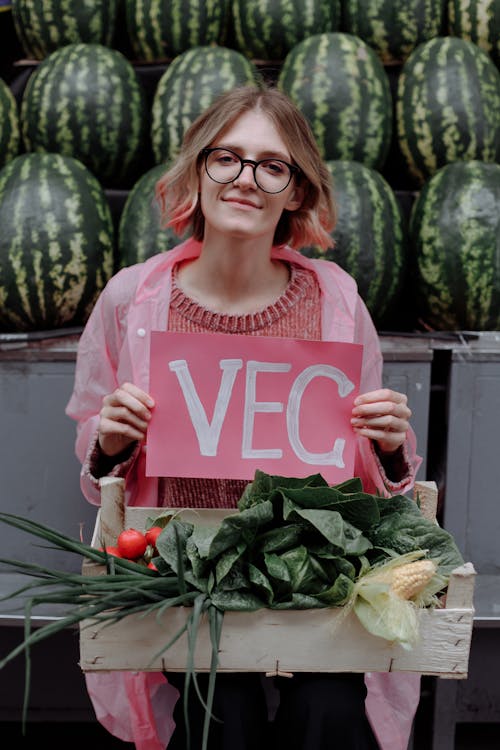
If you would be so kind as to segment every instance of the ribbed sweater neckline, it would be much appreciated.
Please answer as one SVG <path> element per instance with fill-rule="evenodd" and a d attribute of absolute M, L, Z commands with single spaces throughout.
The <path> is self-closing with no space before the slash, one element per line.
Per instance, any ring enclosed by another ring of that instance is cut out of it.
<path fill-rule="evenodd" d="M 287 286 L 283 293 L 271 304 L 259 311 L 245 314 L 227 314 L 211 311 L 185 294 L 177 284 L 177 278 L 176 269 L 174 269 L 172 290 L 170 304 L 177 314 L 205 328 L 224 332 L 239 331 L 254 331 L 269 325 L 283 317 L 295 304 L 307 294 L 313 282 L 311 275 L 307 270 L 290 263 L 290 278 Z"/>

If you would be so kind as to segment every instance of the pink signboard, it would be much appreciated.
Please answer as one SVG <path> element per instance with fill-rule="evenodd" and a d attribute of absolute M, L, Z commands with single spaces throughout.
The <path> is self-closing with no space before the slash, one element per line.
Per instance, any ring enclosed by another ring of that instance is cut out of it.
<path fill-rule="evenodd" d="M 252 480 L 257 468 L 269 474 L 302 477 L 319 472 L 331 485 L 353 476 L 355 438 L 350 422 L 353 401 L 359 390 L 362 346 L 344 343 L 224 334 L 153 332 L 151 336 L 150 393 L 156 403 L 148 431 L 146 471 L 148 476 L 213 477 Z"/>

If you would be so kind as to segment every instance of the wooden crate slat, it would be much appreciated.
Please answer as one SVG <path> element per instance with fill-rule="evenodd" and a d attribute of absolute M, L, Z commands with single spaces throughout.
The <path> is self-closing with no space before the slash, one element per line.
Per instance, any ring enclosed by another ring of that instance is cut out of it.
<path fill-rule="evenodd" d="M 234 612 L 225 613 L 219 652 L 219 671 L 294 672 L 322 672 L 411 671 L 459 678 L 467 676 L 468 654 L 473 618 L 471 609 L 422 610 L 419 614 L 421 638 L 411 651 L 372 635 L 365 630 L 352 612 L 336 627 L 339 610 L 326 610 Z M 186 619 L 186 608 L 177 607 L 164 614 L 160 622 L 153 616 L 133 615 L 110 627 L 85 623 L 81 632 L 81 666 L 84 671 L 99 671 L 118 670 L 184 671 L 187 661 L 187 641 L 184 635 L 162 655 L 158 655 L 171 636 L 181 628 Z M 210 671 L 211 650 L 208 625 L 204 620 L 199 631 L 195 655 L 195 668 L 200 671 Z"/>

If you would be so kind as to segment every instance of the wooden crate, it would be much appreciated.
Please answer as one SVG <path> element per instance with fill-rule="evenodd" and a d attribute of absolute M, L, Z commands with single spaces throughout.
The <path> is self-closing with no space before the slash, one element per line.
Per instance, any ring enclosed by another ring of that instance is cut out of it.
<path fill-rule="evenodd" d="M 255 612 L 225 612 L 220 643 L 218 672 L 243 671 L 271 674 L 301 672 L 328 672 L 407 671 L 458 679 L 467 677 L 473 621 L 473 593 L 475 572 L 471 563 L 466 563 L 451 574 L 444 608 L 419 610 L 420 640 L 410 651 L 368 633 L 352 612 L 344 617 L 341 608 L 295 611 L 260 610 Z M 102 625 L 86 621 L 80 625 L 80 666 L 84 672 L 119 670 L 184 671 L 187 657 L 187 640 L 185 634 L 164 653 L 160 653 L 167 642 L 186 620 L 189 610 L 183 606 L 166 610 L 159 621 L 156 615 L 132 615 L 113 625 Z M 106 478 L 101 481 L 102 504 L 97 517 L 93 545 L 114 544 L 121 529 L 130 527 L 144 528 L 146 518 L 163 513 L 165 509 L 124 507 L 124 480 Z M 200 627 L 195 655 L 195 668 L 199 671 L 210 671 L 211 647 L 207 622 Z M 424 515 L 435 518 L 437 492 L 434 483 L 421 482 L 416 485 Z M 233 511 L 192 509 L 186 512 L 191 521 L 213 525 Z M 105 573 L 103 568 L 87 561 L 83 564 L 85 574 Z"/>

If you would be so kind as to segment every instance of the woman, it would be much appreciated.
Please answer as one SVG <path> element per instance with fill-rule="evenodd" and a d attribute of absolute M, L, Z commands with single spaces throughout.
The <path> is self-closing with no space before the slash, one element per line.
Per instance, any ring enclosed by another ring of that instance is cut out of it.
<path fill-rule="evenodd" d="M 78 422 L 76 452 L 82 462 L 82 490 L 90 502 L 99 503 L 99 477 L 109 474 L 126 477 L 126 499 L 131 506 L 193 506 L 235 507 L 245 483 L 239 480 L 145 476 L 145 438 L 154 403 L 148 392 L 149 331 L 154 330 L 185 332 L 217 332 L 339 341 L 363 344 L 360 394 L 353 405 L 351 424 L 357 440 L 354 474 L 361 477 L 365 491 L 389 493 L 409 491 L 419 465 L 406 395 L 381 387 L 382 360 L 376 331 L 351 277 L 332 262 L 307 259 L 297 249 L 312 244 L 329 247 L 335 215 L 330 178 L 306 120 L 285 95 L 274 89 L 242 87 L 223 95 L 191 125 L 185 136 L 180 156 L 159 183 L 157 192 L 165 222 L 181 235 L 190 228 L 193 236 L 177 248 L 119 272 L 108 284 L 96 304 L 80 340 L 74 390 L 66 412 Z M 402 706 L 392 674 L 360 676 L 306 675 L 289 681 L 282 693 L 276 720 L 276 747 L 305 750 L 372 748 L 379 746 L 385 750 L 404 750 L 419 694 L 418 680 L 400 677 Z M 259 687 L 246 676 L 238 676 L 227 688 L 218 676 L 217 709 L 226 719 L 213 747 L 237 750 L 263 744 L 265 717 Z M 170 747 L 182 747 L 182 727 L 177 726 Z"/>

